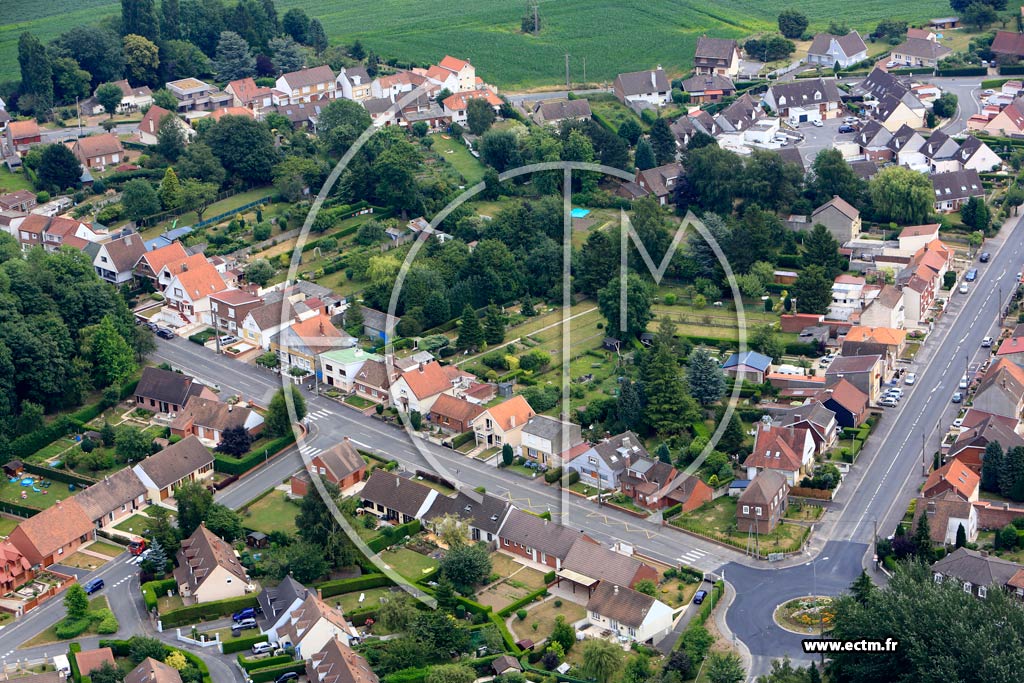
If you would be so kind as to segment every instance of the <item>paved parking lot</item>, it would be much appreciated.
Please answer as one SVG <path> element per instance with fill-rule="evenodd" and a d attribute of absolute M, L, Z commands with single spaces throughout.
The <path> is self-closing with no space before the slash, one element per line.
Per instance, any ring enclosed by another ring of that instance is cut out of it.
<path fill-rule="evenodd" d="M 817 127 L 808 122 L 800 124 L 799 131 L 804 137 L 804 141 L 796 145 L 804 160 L 805 168 L 809 169 L 817 155 L 822 149 L 831 148 L 835 140 L 852 140 L 855 134 L 839 134 L 838 129 L 843 123 L 843 118 L 849 114 L 845 113 L 838 118 L 823 121 L 823 127 Z"/>

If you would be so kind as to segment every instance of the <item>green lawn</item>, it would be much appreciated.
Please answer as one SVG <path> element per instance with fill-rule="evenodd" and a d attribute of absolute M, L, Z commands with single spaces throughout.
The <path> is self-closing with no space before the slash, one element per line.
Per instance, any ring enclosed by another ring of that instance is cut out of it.
<path fill-rule="evenodd" d="M 274 189 L 267 187 L 259 187 L 233 195 L 210 205 L 203 215 L 205 219 L 227 212 L 266 196 L 274 194 Z M 175 219 L 172 218 L 145 229 L 142 234 L 145 239 L 150 239 L 159 235 L 170 228 Z M 198 215 L 194 212 L 189 212 L 177 217 L 177 226 L 187 226 L 198 222 Z M 2 36 L 2 29 L 0 29 L 0 36 Z"/>
<path fill-rule="evenodd" d="M 435 134 L 430 136 L 433 141 L 432 150 L 455 169 L 465 180 L 467 185 L 473 185 L 483 179 L 485 167 L 478 159 L 474 157 L 463 143 L 450 138 L 446 139 L 440 134 Z"/>
<path fill-rule="evenodd" d="M 62 642 L 62 639 L 56 635 L 55 624 L 45 629 L 32 638 L 23 642 L 19 645 L 19 649 L 31 648 L 39 646 Z M 105 596 L 98 596 L 90 599 L 89 604 L 90 611 L 94 611 L 105 608 L 109 608 L 109 604 Z M 98 621 L 94 620 L 92 624 L 79 638 L 86 637 L 97 634 Z"/>
<path fill-rule="evenodd" d="M 392 592 L 386 587 L 382 587 L 343 594 L 329 599 L 330 603 L 335 606 L 339 601 L 343 611 L 347 613 L 359 608 L 363 608 L 372 606 L 376 606 L 380 604 L 379 598 L 385 596 Z M 361 603 L 359 599 L 360 595 L 364 595 L 364 599 Z"/>
<path fill-rule="evenodd" d="M 671 521 L 672 525 L 708 536 L 742 549 L 746 548 L 748 541 L 748 534 L 737 531 L 735 525 L 737 499 L 729 496 L 724 496 L 691 512 L 675 518 Z M 761 555 L 776 552 L 790 552 L 800 548 L 809 531 L 809 527 L 801 525 L 781 522 L 772 532 L 760 534 L 759 547 Z"/>
<path fill-rule="evenodd" d="M 0 517 L 0 536 L 7 537 L 19 523 L 20 521 L 6 517 Z"/>
<path fill-rule="evenodd" d="M 0 193 L 12 192 L 20 190 L 26 190 L 33 191 L 34 189 L 29 178 L 22 171 L 13 172 L 9 170 L 6 165 L 0 166 Z"/>
<path fill-rule="evenodd" d="M 246 528 L 269 534 L 274 530 L 292 533 L 296 532 L 295 518 L 299 511 L 298 505 L 284 499 L 284 494 L 279 491 L 274 491 L 249 506 L 243 514 L 243 523 Z"/>
<path fill-rule="evenodd" d="M 607 123 L 616 130 L 627 120 L 631 119 L 642 126 L 647 127 L 634 112 L 616 99 L 614 95 L 605 93 L 586 96 L 590 103 L 592 113 L 599 119 Z"/>
<path fill-rule="evenodd" d="M 520 31 L 524 5 L 496 0 L 454 4 L 444 0 L 422 0 L 414 5 L 402 0 L 361 0 L 321 3 L 310 0 L 281 0 L 276 4 L 279 15 L 296 6 L 321 21 L 332 44 L 350 44 L 356 37 L 382 57 L 427 64 L 438 61 L 446 52 L 472 61 L 482 77 L 504 88 L 562 84 L 565 80 L 565 53 L 570 53 L 570 79 L 582 83 L 584 56 L 588 82 L 610 82 L 620 72 L 651 68 L 661 63 L 671 74 L 689 70 L 699 35 L 739 38 L 757 31 L 775 30 L 778 11 L 790 7 L 806 13 L 811 20 L 810 33 L 823 29 L 830 20 L 844 21 L 863 32 L 894 13 L 891 1 L 867 0 L 857 3 L 774 0 L 723 0 L 715 4 L 685 0 L 656 3 L 631 1 L 599 4 L 583 0 L 541 4 L 542 31 L 536 37 Z M 17 38 L 22 31 L 33 31 L 45 43 L 68 29 L 120 14 L 117 0 L 52 0 L 44 5 L 22 2 L 6 2 L 0 33 L 0 70 L 7 74 L 17 74 Z M 899 5 L 899 18 L 915 22 L 951 13 L 945 0 L 925 0 Z"/>
<path fill-rule="evenodd" d="M 144 533 L 148 526 L 149 518 L 140 514 L 135 514 L 114 526 L 115 529 L 124 532 L 139 535 Z"/>
<path fill-rule="evenodd" d="M 111 557 L 116 557 L 125 551 L 125 547 L 111 543 L 102 541 L 96 541 L 88 546 L 88 550 L 97 553 Z"/>
<path fill-rule="evenodd" d="M 5 478 L 1 478 L 0 483 L 0 500 L 37 507 L 43 509 L 50 507 L 59 499 L 67 498 L 69 494 L 68 485 L 60 482 L 52 482 L 49 488 L 44 488 L 37 486 L 22 486 L 20 481 L 12 483 Z M 39 478 L 33 475 L 25 475 L 33 478 L 38 485 Z M 39 492 L 34 491 L 33 488 L 40 488 Z"/>
<path fill-rule="evenodd" d="M 381 558 L 401 575 L 413 581 L 420 579 L 428 571 L 437 566 L 437 561 L 429 557 L 405 548 L 399 548 L 391 550 L 386 550 L 381 553 Z"/>

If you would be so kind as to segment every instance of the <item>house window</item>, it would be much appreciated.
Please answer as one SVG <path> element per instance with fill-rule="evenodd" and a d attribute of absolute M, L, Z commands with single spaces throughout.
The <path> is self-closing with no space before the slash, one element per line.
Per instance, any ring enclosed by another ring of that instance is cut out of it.
<path fill-rule="evenodd" d="M 504 546 L 508 547 L 509 545 L 509 541 L 506 537 L 506 539 L 503 539 L 503 542 Z"/>
<path fill-rule="evenodd" d="M 324 467 L 319 467 L 319 474 L 321 475 L 325 475 L 326 471 Z"/>
<path fill-rule="evenodd" d="M 591 611 L 591 617 L 596 620 L 601 620 L 601 617 L 599 613 Z"/>
<path fill-rule="evenodd" d="M 971 593 L 972 589 L 972 584 L 969 582 L 965 582 L 963 586 L 964 592 L 967 593 Z"/>
<path fill-rule="evenodd" d="M 750 509 L 748 505 L 744 505 L 742 511 L 744 515 L 748 515 L 750 511 Z"/>
<path fill-rule="evenodd" d="M 978 597 L 981 598 L 986 598 L 987 596 L 987 588 L 984 586 L 979 586 L 978 591 Z"/>
<path fill-rule="evenodd" d="M 760 506 L 756 506 L 758 507 L 755 507 L 755 513 L 757 516 L 761 516 L 762 514 L 762 509 Z"/>
<path fill-rule="evenodd" d="M 631 638 L 636 636 L 636 632 L 634 628 L 630 626 L 627 630 L 628 634 Z"/>

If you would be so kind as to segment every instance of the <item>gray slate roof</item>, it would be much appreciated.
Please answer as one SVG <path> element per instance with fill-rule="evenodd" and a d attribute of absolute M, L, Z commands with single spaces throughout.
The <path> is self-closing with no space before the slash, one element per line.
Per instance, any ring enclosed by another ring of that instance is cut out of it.
<path fill-rule="evenodd" d="M 969 582 L 976 586 L 1003 586 L 1019 571 L 1024 568 L 1020 565 L 1003 559 L 990 556 L 983 556 L 980 552 L 961 547 L 957 549 L 932 565 L 932 571 L 941 574 L 945 577 L 952 577 L 962 582 Z"/>
<path fill-rule="evenodd" d="M 629 430 L 593 446 L 592 450 L 613 470 L 618 471 L 624 470 L 629 461 L 638 457 L 645 457 L 649 455 L 637 435 Z"/>
<path fill-rule="evenodd" d="M 522 427 L 522 433 L 531 435 L 548 440 L 557 447 L 561 445 L 563 437 L 569 447 L 582 443 L 581 426 L 571 423 L 566 423 L 551 417 L 540 415 L 535 415 Z"/>
<path fill-rule="evenodd" d="M 497 534 L 503 523 L 511 505 L 508 501 L 489 494 L 481 494 L 475 491 L 460 491 L 454 497 L 438 496 L 426 514 L 424 519 L 429 520 L 448 514 L 456 516 L 465 521 L 470 521 L 473 526 L 487 533 Z"/>
<path fill-rule="evenodd" d="M 276 621 L 287 608 L 296 600 L 304 600 L 308 590 L 289 574 L 276 586 L 272 588 L 265 588 L 258 594 L 257 599 L 265 618 Z"/>
<path fill-rule="evenodd" d="M 659 68 L 655 70 L 622 73 L 617 76 L 616 80 L 625 96 L 639 95 L 654 92 L 667 92 L 670 88 L 670 84 L 664 71 Z"/>
<path fill-rule="evenodd" d="M 641 626 L 656 598 L 623 586 L 615 585 L 606 581 L 601 581 L 591 596 L 587 604 L 587 610 L 631 627 L 636 628 Z"/>
<path fill-rule="evenodd" d="M 541 552 L 564 560 L 576 542 L 594 544 L 584 538 L 582 532 L 542 518 L 513 507 L 501 528 L 499 534 L 501 538 L 527 547 L 536 549 Z"/>
<path fill-rule="evenodd" d="M 563 568 L 581 573 L 586 576 L 621 586 L 630 586 L 644 563 L 632 557 L 619 553 L 600 545 L 580 539 L 575 542 L 563 562 Z"/>

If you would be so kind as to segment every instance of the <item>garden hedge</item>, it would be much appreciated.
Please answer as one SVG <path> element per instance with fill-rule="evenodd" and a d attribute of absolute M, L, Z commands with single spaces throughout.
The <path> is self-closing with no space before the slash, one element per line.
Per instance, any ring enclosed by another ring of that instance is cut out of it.
<path fill-rule="evenodd" d="M 431 672 L 431 667 L 416 667 L 399 670 L 387 675 L 382 679 L 383 683 L 425 683 L 426 677 Z"/>
<path fill-rule="evenodd" d="M 330 581 L 317 585 L 323 598 L 327 598 L 346 593 L 380 587 L 390 585 L 391 581 L 387 576 L 381 573 L 369 574 L 353 578 Z"/>
<path fill-rule="evenodd" d="M 663 519 L 669 519 L 682 512 L 682 503 L 676 504 L 666 508 L 663 510 L 662 515 Z"/>
<path fill-rule="evenodd" d="M 42 465 L 24 462 L 23 465 L 25 471 L 35 475 L 63 483 L 72 484 L 85 487 L 90 486 L 98 482 L 98 480 L 93 478 L 71 472 L 56 469 Z"/>
<path fill-rule="evenodd" d="M 396 543 L 402 540 L 407 536 L 414 536 L 420 531 L 421 527 L 419 520 L 414 519 L 408 523 L 384 529 L 379 535 L 371 539 L 367 542 L 367 546 L 376 553 L 378 553 Z"/>
<path fill-rule="evenodd" d="M 942 77 L 967 76 L 985 76 L 988 70 L 984 67 L 962 67 L 960 68 L 937 69 L 936 75 Z"/>
<path fill-rule="evenodd" d="M 467 443 L 475 438 L 475 435 L 473 431 L 467 431 L 457 435 L 452 438 L 452 445 L 453 449 L 458 448 Z"/>
<path fill-rule="evenodd" d="M 203 683 L 212 683 L 212 681 L 208 667 L 198 656 L 188 650 L 167 646 L 168 653 L 172 650 L 179 652 L 185 657 L 187 661 L 200 671 Z M 115 657 L 127 657 L 130 653 L 130 644 L 128 640 L 113 640 L 101 639 L 98 644 L 99 648 L 110 647 Z M 73 668 L 74 666 L 74 659 L 71 658 Z"/>
<path fill-rule="evenodd" d="M 545 573 L 544 578 L 545 583 L 548 584 L 555 582 L 557 575 L 556 571 L 552 570 Z"/>
<path fill-rule="evenodd" d="M 170 611 L 160 617 L 163 628 L 174 628 L 180 626 L 193 624 L 200 621 L 223 618 L 229 616 L 235 612 L 247 607 L 254 607 L 258 605 L 256 594 L 254 593 L 249 595 L 217 601 L 198 604 Z"/>
<path fill-rule="evenodd" d="M 290 655 L 286 654 L 279 655 L 252 660 L 245 657 L 240 653 L 237 656 L 237 661 L 240 667 L 248 673 L 260 669 L 275 667 L 293 662 L 294 658 Z"/>
<path fill-rule="evenodd" d="M 269 641 L 267 634 L 259 634 L 240 638 L 229 641 L 223 641 L 221 644 L 221 650 L 223 654 L 229 654 L 248 650 L 257 643 Z"/>
<path fill-rule="evenodd" d="M 547 595 L 548 591 L 546 586 L 534 591 L 515 601 L 498 611 L 498 616 L 505 618 L 509 617 L 519 609 L 535 601 L 539 597 Z"/>
<path fill-rule="evenodd" d="M 580 475 L 578 470 L 571 470 L 564 473 L 563 480 L 563 486 L 571 486 L 576 483 L 580 481 Z"/>
<path fill-rule="evenodd" d="M 265 447 L 240 458 L 236 458 L 218 453 L 214 457 L 214 471 L 230 475 L 240 475 L 254 468 L 267 459 L 265 452 L 271 456 L 275 455 L 295 442 L 294 432 L 285 436 L 279 437 L 268 443 Z"/>
<path fill-rule="evenodd" d="M 1016 64 L 1012 65 L 1009 64 L 1005 65 L 1001 65 L 999 68 L 999 73 L 1005 75 L 1015 75 L 1024 74 L 1024 64 Z"/>
<path fill-rule="evenodd" d="M 142 584 L 141 589 L 142 594 L 147 610 L 151 611 L 157 608 L 158 600 L 159 597 L 165 595 L 168 590 L 174 590 L 177 586 L 177 581 L 173 578 L 151 581 Z"/>
<path fill-rule="evenodd" d="M 305 673 L 305 669 L 306 665 L 304 661 L 300 661 L 277 667 L 269 667 L 252 671 L 249 676 L 252 683 L 267 683 L 275 680 L 282 674 L 288 672 L 295 672 L 301 675 Z"/>
<path fill-rule="evenodd" d="M 69 663 L 71 670 L 71 674 L 72 680 L 78 683 L 81 681 L 81 674 L 78 668 L 76 654 L 82 650 L 81 645 L 77 642 L 73 642 L 69 644 Z"/>
<path fill-rule="evenodd" d="M 562 467 L 556 467 L 550 469 L 544 473 L 544 478 L 547 483 L 554 483 L 560 479 L 562 474 Z"/>

